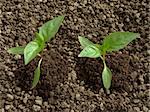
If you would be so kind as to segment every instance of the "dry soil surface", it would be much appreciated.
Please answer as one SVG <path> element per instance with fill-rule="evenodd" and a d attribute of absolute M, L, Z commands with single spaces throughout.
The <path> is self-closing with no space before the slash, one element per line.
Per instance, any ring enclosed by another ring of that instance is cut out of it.
<path fill-rule="evenodd" d="M 148 0 L 71 0 L 0 0 L 0 111 L 3 112 L 150 112 L 150 40 L 150 4 Z M 77 37 L 80 35 L 86 37 L 94 42 L 102 43 L 103 37 L 114 31 L 128 31 L 140 33 L 140 37 L 131 43 L 124 49 L 106 56 L 107 64 L 111 68 L 113 75 L 112 85 L 109 92 L 105 92 L 101 79 L 101 74 L 103 66 L 100 59 L 78 58 L 78 55 L 81 50 Z M 24 65 L 23 56 L 15 56 L 7 53 L 7 49 L 8 49 L 17 45 L 25 45 L 34 38 L 34 34 L 43 23 L 53 18 L 58 15 L 65 15 L 65 19 L 59 31 L 56 36 L 47 46 L 41 55 L 43 57 L 41 77 L 37 87 L 32 90 L 30 89 L 33 77 L 34 69 L 36 68 L 39 58 L 38 56 L 27 66 Z"/>

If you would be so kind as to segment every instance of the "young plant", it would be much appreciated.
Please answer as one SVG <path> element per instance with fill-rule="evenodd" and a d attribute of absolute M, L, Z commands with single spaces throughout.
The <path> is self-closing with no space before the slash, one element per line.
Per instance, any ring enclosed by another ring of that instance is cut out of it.
<path fill-rule="evenodd" d="M 138 33 L 126 32 L 115 32 L 113 33 L 112 33 L 104 38 L 102 45 L 98 44 L 95 44 L 86 38 L 79 36 L 78 38 L 80 43 L 83 48 L 84 49 L 80 52 L 79 57 L 83 57 L 96 58 L 100 57 L 102 59 L 104 67 L 102 74 L 102 78 L 103 84 L 107 91 L 109 89 L 111 85 L 112 75 L 111 71 L 110 70 L 107 66 L 105 60 L 106 53 L 110 52 L 117 51 L 124 48 L 126 46 L 132 41 L 138 37 L 139 37 L 139 34 Z"/>
<path fill-rule="evenodd" d="M 23 54 L 24 56 L 24 62 L 26 66 L 31 60 L 32 60 L 45 48 L 46 44 L 46 42 L 50 41 L 54 36 L 55 38 L 55 36 L 58 31 L 60 26 L 64 19 L 64 16 L 60 16 L 56 17 L 52 20 L 49 21 L 44 24 L 39 28 L 39 32 L 36 32 L 35 35 L 35 39 L 27 44 L 26 46 L 19 46 L 11 48 L 8 51 L 8 53 L 15 54 Z M 36 69 L 34 73 L 34 78 L 32 84 L 32 88 L 34 88 L 37 84 L 39 80 L 40 76 L 40 67 L 42 60 L 41 58 L 38 64 L 38 67 Z"/>

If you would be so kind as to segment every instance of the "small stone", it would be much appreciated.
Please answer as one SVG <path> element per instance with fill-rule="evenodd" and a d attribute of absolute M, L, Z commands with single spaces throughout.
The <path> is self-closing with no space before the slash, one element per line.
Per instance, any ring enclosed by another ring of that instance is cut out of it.
<path fill-rule="evenodd" d="M 84 92 L 85 89 L 84 86 L 81 86 L 80 89 L 81 92 Z"/>
<path fill-rule="evenodd" d="M 20 93 L 21 89 L 20 87 L 16 87 L 15 89 L 18 93 L 19 91 Z"/>
<path fill-rule="evenodd" d="M 2 107 L 1 112 L 5 112 L 4 107 L 3 109 Z"/>
<path fill-rule="evenodd" d="M 139 74 L 135 71 L 131 73 L 131 76 L 134 80 L 137 76 Z"/>
<path fill-rule="evenodd" d="M 11 105 L 6 105 L 5 108 L 7 110 L 9 110 L 11 107 Z"/>
<path fill-rule="evenodd" d="M 37 105 L 33 105 L 33 110 L 36 111 L 36 112 L 41 110 L 41 107 Z"/>
<path fill-rule="evenodd" d="M 44 0 L 38 0 L 38 2 L 42 2 Z"/>
<path fill-rule="evenodd" d="M 139 77 L 140 82 L 143 84 L 144 83 L 144 79 L 142 75 Z"/>
<path fill-rule="evenodd" d="M 71 6 L 68 8 L 72 11 L 75 9 L 73 8 L 75 7 Z"/>
<path fill-rule="evenodd" d="M 133 102 L 135 103 L 139 103 L 141 101 L 138 99 L 134 99 Z"/>
<path fill-rule="evenodd" d="M 39 100 L 35 100 L 35 103 L 39 105 L 42 105 L 42 99 L 37 99 Z"/>
<path fill-rule="evenodd" d="M 42 97 L 36 96 L 36 100 L 42 100 Z"/>
<path fill-rule="evenodd" d="M 23 110 L 25 108 L 21 103 L 18 107 Z"/>
<path fill-rule="evenodd" d="M 138 107 L 134 107 L 134 109 L 136 112 L 140 112 L 140 108 Z"/>
<path fill-rule="evenodd" d="M 104 110 L 104 106 L 102 102 L 100 105 L 100 109 L 103 110 Z"/>
<path fill-rule="evenodd" d="M 50 95 L 52 98 L 55 94 L 53 91 L 50 91 Z"/>
<path fill-rule="evenodd" d="M 79 100 L 80 100 L 80 94 L 78 92 L 76 95 L 76 99 Z"/>
<path fill-rule="evenodd" d="M 144 112 L 148 112 L 149 109 L 145 106 L 143 106 L 143 108 Z"/>
<path fill-rule="evenodd" d="M 21 55 L 15 55 L 15 57 L 14 57 L 16 60 L 21 59 Z"/>
<path fill-rule="evenodd" d="M 74 110 L 69 111 L 72 112 L 74 112 Z"/>
<path fill-rule="evenodd" d="M 69 105 L 68 105 L 65 101 L 61 103 L 61 107 L 64 108 L 69 108 L 71 106 Z"/>
<path fill-rule="evenodd" d="M 65 109 L 64 112 L 70 112 L 70 110 L 69 109 Z"/>
<path fill-rule="evenodd" d="M 128 18 L 126 18 L 126 22 L 129 22 L 131 20 Z"/>
<path fill-rule="evenodd" d="M 23 103 L 25 103 L 26 104 L 28 100 L 27 96 L 25 96 L 24 100 L 23 98 Z"/>
<path fill-rule="evenodd" d="M 14 73 L 12 72 L 8 72 L 8 75 L 14 77 Z"/>
<path fill-rule="evenodd" d="M 150 50 L 147 50 L 147 52 L 150 56 Z"/>
<path fill-rule="evenodd" d="M 9 100 L 13 100 L 14 99 L 13 95 L 9 94 L 7 94 L 7 98 L 8 96 Z"/>
<path fill-rule="evenodd" d="M 43 105 L 46 107 L 48 107 L 48 102 L 43 102 Z"/>

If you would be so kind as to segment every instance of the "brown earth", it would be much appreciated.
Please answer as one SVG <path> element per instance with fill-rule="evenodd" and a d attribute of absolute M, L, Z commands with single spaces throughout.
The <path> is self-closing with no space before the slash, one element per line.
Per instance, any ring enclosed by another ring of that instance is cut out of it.
<path fill-rule="evenodd" d="M 0 108 L 2 112 L 32 112 L 36 111 L 41 112 L 150 112 L 150 97 L 149 93 L 150 89 L 149 70 L 150 63 L 149 56 L 150 53 L 149 48 L 150 43 L 149 42 L 149 23 L 150 21 L 148 1 L 132 0 L 131 1 L 123 0 L 116 1 L 114 0 L 110 1 L 94 0 L 72 1 L 68 0 L 63 1 L 47 0 L 36 0 L 38 1 L 30 0 L 1 0 L 0 3 L 0 104 Z M 104 37 L 109 33 L 116 31 L 128 31 L 140 33 L 140 38 L 131 43 L 124 49 L 106 56 L 106 61 L 113 74 L 112 87 L 111 85 L 110 93 L 107 94 L 102 84 L 101 75 L 103 67 L 101 59 L 79 58 L 77 57 L 81 50 L 78 40 L 78 35 L 85 36 L 94 42 L 101 43 Z M 21 45 L 25 45 L 34 38 L 35 31 L 44 23 L 57 15 L 65 14 L 65 19 L 59 31 L 56 36 L 47 46 L 41 54 L 42 59 L 41 74 L 40 80 L 36 88 L 32 90 L 30 89 L 33 78 L 34 71 L 40 58 L 36 57 L 29 65 L 25 66 L 23 62 L 23 57 L 11 55 L 7 53 L 7 49 L 18 44 Z"/>

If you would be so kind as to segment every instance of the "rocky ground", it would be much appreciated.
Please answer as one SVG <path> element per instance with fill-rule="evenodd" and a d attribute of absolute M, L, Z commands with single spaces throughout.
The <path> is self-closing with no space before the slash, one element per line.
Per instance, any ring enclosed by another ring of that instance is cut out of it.
<path fill-rule="evenodd" d="M 148 0 L 109 0 L 50 0 L 0 0 L 0 108 L 1 112 L 150 112 L 150 56 L 150 41 L 150 6 Z M 140 33 L 140 38 L 133 42 L 123 50 L 112 54 L 107 54 L 107 62 L 113 73 L 113 77 L 112 86 L 109 93 L 106 93 L 101 82 L 101 72 L 103 66 L 100 59 L 95 59 L 79 58 L 77 57 L 81 49 L 77 37 L 80 35 L 85 36 L 95 42 L 101 42 L 104 36 L 115 31 L 131 31 Z M 40 81 L 36 88 L 32 90 L 30 89 L 33 76 L 33 72 L 39 59 L 38 57 L 26 67 L 23 63 L 23 56 L 14 56 L 7 53 L 7 49 L 18 44 L 20 45 L 24 45 L 34 38 L 35 31 L 45 22 L 58 15 L 65 15 L 65 19 L 57 35 L 47 46 L 44 52 L 41 54 L 43 58 L 42 67 L 42 73 Z"/>

